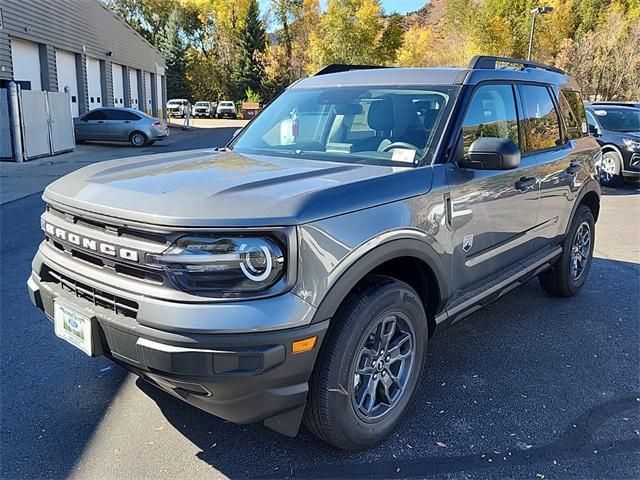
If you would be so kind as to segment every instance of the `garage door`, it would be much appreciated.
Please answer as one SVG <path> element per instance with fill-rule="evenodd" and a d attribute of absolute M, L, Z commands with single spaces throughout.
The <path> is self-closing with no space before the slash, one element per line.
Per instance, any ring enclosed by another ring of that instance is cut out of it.
<path fill-rule="evenodd" d="M 157 103 L 158 109 L 157 116 L 161 118 L 162 118 L 163 114 L 162 112 L 163 112 L 166 106 L 163 104 L 162 95 L 162 89 L 161 76 L 160 74 L 156 74 L 155 79 L 156 77 L 156 87 Z"/>
<path fill-rule="evenodd" d="M 11 45 L 11 49 L 13 72 L 14 80 L 22 82 L 30 82 L 30 90 L 42 90 L 39 50 L 38 44 L 13 37 L 10 39 Z M 28 89 L 23 83 L 23 89 Z"/>
<path fill-rule="evenodd" d="M 151 77 L 149 72 L 143 72 L 144 77 L 145 91 L 146 100 L 145 111 L 147 114 L 151 114 L 152 110 L 152 96 L 151 81 Z"/>
<path fill-rule="evenodd" d="M 132 108 L 140 109 L 139 101 L 138 82 L 138 71 L 134 69 L 130 69 L 129 71 L 130 97 L 130 103 Z"/>
<path fill-rule="evenodd" d="M 116 64 L 112 64 L 112 74 L 113 86 L 114 106 L 117 107 L 124 107 L 124 96 L 123 73 L 123 69 L 121 65 Z"/>
<path fill-rule="evenodd" d="M 89 101 L 89 109 L 91 110 L 102 106 L 102 91 L 100 69 L 100 62 L 98 59 L 87 57 L 87 78 Z"/>
<path fill-rule="evenodd" d="M 73 117 L 78 117 L 79 113 L 78 102 L 78 92 L 75 55 L 74 53 L 58 49 L 56 52 L 56 62 L 58 86 L 58 91 L 63 92 L 65 87 L 69 87 L 69 91 L 71 95 L 71 111 Z"/>

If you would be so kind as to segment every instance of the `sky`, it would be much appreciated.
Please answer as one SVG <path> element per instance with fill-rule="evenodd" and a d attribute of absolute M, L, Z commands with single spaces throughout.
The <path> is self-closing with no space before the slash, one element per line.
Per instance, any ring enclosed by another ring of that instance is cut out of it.
<path fill-rule="evenodd" d="M 396 13 L 405 14 L 417 10 L 426 4 L 428 0 L 381 0 L 381 2 L 383 9 L 386 14 Z M 259 0 L 262 10 L 264 11 L 268 8 L 269 0 Z M 326 7 L 327 0 L 320 0 L 321 7 L 324 11 Z"/>

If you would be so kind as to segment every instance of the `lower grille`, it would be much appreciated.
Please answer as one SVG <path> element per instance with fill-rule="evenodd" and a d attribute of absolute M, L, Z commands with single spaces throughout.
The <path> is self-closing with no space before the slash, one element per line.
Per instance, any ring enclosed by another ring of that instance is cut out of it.
<path fill-rule="evenodd" d="M 41 281 L 56 284 L 64 291 L 68 291 L 74 294 L 78 299 L 83 300 L 95 306 L 101 307 L 114 312 L 115 314 L 124 316 L 135 319 L 138 312 L 138 304 L 132 301 L 119 296 L 113 295 L 72 279 L 51 269 L 44 265 L 40 273 Z"/>

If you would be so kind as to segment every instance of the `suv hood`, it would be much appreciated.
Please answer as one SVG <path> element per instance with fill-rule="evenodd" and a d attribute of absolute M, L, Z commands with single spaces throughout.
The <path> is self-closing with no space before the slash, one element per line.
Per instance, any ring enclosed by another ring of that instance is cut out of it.
<path fill-rule="evenodd" d="M 208 149 L 194 151 L 159 154 L 98 163 L 85 167 L 57 180 L 48 186 L 42 196 L 45 202 L 62 207 L 67 206 L 128 221 L 158 225 L 194 227 L 267 226 L 296 225 L 425 193 L 431 186 L 431 168 L 372 166 L 266 156 L 245 155 Z"/>

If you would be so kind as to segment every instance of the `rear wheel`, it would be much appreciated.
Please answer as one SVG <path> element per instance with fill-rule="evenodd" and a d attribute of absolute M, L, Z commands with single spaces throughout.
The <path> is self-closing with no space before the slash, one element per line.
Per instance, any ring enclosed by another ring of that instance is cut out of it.
<path fill-rule="evenodd" d="M 144 146 L 147 142 L 147 138 L 145 134 L 141 132 L 137 131 L 134 131 L 130 136 L 129 140 L 131 144 L 135 147 L 140 147 Z"/>
<path fill-rule="evenodd" d="M 577 294 L 586 280 L 591 266 L 595 237 L 595 221 L 591 211 L 586 205 L 581 205 L 576 212 L 570 229 L 563 243 L 563 251 L 559 259 L 553 267 L 539 275 L 541 286 L 549 293 L 556 296 L 567 297 Z"/>
<path fill-rule="evenodd" d="M 321 439 L 341 449 L 357 450 L 374 446 L 384 439 L 397 426 L 411 399 L 422 372 L 428 336 L 426 315 L 419 297 L 412 287 L 387 276 L 369 276 L 348 296 L 332 321 L 332 330 L 324 343 L 310 382 L 310 394 L 305 416 L 305 425 Z"/>
<path fill-rule="evenodd" d="M 622 182 L 623 178 L 621 173 L 622 171 L 622 158 L 616 151 L 608 151 L 603 153 L 601 164 L 599 170 L 599 176 L 600 182 L 603 186 L 612 187 L 619 186 Z"/>

